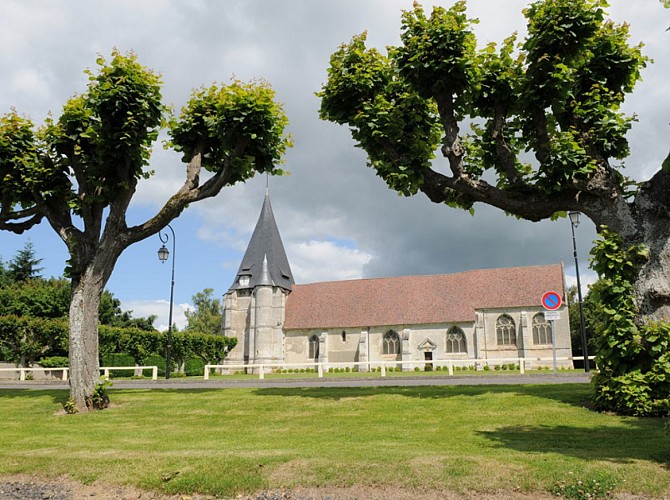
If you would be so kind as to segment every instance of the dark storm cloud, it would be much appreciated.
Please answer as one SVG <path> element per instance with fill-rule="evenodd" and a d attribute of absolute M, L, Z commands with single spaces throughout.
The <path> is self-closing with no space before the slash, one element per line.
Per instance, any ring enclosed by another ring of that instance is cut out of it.
<path fill-rule="evenodd" d="M 466 269 L 552 263 L 564 260 L 569 274 L 573 266 L 569 223 L 565 220 L 537 223 L 514 220 L 491 208 L 478 205 L 476 216 L 430 203 L 422 194 L 410 199 L 397 197 L 366 165 L 365 154 L 355 147 L 346 128 L 318 121 L 319 100 L 314 94 L 325 80 L 330 53 L 353 36 L 367 29 L 369 45 L 383 49 L 388 44 L 398 44 L 401 8 L 411 8 L 412 0 L 357 0 L 335 1 L 318 0 L 178 1 L 91 1 L 54 2 L 4 2 L 0 33 L 3 50 L 0 54 L 0 107 L 4 113 L 11 104 L 41 120 L 48 108 L 57 112 L 65 99 L 86 85 L 81 69 L 93 66 L 98 53 L 108 56 L 113 47 L 137 51 L 141 62 L 163 73 L 165 99 L 180 109 L 194 87 L 228 81 L 232 76 L 244 80 L 259 78 L 268 80 L 285 106 L 295 144 L 285 157 L 290 176 L 271 179 L 272 203 L 290 256 L 292 247 L 324 252 L 322 260 L 313 260 L 310 278 L 319 270 L 328 278 L 339 265 L 359 266 L 359 274 L 374 276 L 455 272 Z M 654 172 L 667 153 L 670 46 L 670 12 L 653 0 L 633 3 L 614 0 L 611 10 L 618 21 L 631 20 L 634 40 L 647 40 L 647 50 L 657 62 L 645 71 L 645 80 L 627 110 L 638 112 L 640 121 L 630 134 L 634 156 L 627 162 L 629 175 L 639 179 Z M 266 180 L 260 178 L 227 190 L 219 198 L 194 205 L 190 212 L 199 216 L 201 237 L 209 243 L 241 254 L 260 209 Z M 522 2 L 470 0 L 471 14 L 483 20 L 476 28 L 481 43 L 500 39 L 515 30 L 523 31 Z M 177 157 L 157 149 L 153 165 L 158 175 L 140 188 L 138 206 L 157 206 L 180 186 L 184 170 Z M 579 230 L 580 253 L 585 263 L 589 245 L 596 232 L 586 220 Z M 330 246 L 306 245 L 310 241 L 330 242 Z"/>

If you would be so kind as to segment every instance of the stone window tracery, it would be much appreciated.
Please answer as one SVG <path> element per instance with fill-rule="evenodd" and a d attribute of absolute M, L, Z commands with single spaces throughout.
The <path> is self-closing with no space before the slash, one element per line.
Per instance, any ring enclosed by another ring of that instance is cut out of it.
<path fill-rule="evenodd" d="M 516 328 L 514 320 L 509 316 L 505 314 L 497 318 L 496 325 L 496 336 L 498 345 L 509 345 L 516 346 Z"/>
<path fill-rule="evenodd" d="M 383 339 L 383 355 L 396 355 L 400 353 L 400 339 L 397 333 L 393 330 L 389 330 L 384 334 Z"/>
<path fill-rule="evenodd" d="M 467 353 L 465 334 L 459 327 L 454 326 L 446 333 L 446 353 Z"/>
<path fill-rule="evenodd" d="M 532 322 L 533 344 L 552 344 L 552 339 L 551 324 L 545 318 L 544 313 L 537 313 L 533 318 Z"/>

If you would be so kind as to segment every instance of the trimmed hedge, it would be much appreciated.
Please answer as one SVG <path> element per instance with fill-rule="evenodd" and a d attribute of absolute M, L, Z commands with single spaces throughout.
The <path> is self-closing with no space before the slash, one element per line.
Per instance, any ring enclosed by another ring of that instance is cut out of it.
<path fill-rule="evenodd" d="M 68 354 L 68 320 L 9 316 L 0 316 L 0 359 L 28 366 L 33 365 L 38 358 Z M 148 357 L 154 354 L 163 355 L 167 340 L 167 333 L 163 332 L 99 325 L 99 354 L 101 358 L 107 355 L 118 353 L 127 353 L 139 365 L 145 364 Z M 198 358 L 204 363 L 214 364 L 222 360 L 225 356 L 226 351 L 232 349 L 236 343 L 236 339 L 217 335 L 181 332 L 174 332 L 172 342 L 172 356 L 176 364 L 180 364 L 191 358 Z"/>

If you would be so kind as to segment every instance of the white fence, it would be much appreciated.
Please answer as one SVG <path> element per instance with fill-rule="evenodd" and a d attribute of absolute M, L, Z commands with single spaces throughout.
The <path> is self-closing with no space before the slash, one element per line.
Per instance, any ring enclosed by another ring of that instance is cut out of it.
<path fill-rule="evenodd" d="M 48 372 L 61 371 L 62 373 L 60 378 L 65 381 L 68 380 L 68 368 L 58 368 L 26 367 L 18 367 L 14 368 L 0 368 L 0 372 L 19 372 L 19 380 L 24 381 L 26 380 L 26 372 Z"/>
<path fill-rule="evenodd" d="M 0 372 L 19 372 L 19 380 L 24 381 L 26 380 L 26 373 L 35 372 L 48 372 L 61 371 L 61 380 L 68 381 L 69 367 L 52 368 L 32 367 L 17 367 L 15 368 L 0 368 Z M 100 370 L 105 378 L 108 379 L 112 370 L 137 370 L 152 369 L 152 380 L 157 380 L 158 372 L 158 366 L 124 366 L 122 367 L 101 367 Z"/>
<path fill-rule="evenodd" d="M 318 377 L 323 378 L 330 368 L 344 368 L 353 366 L 358 368 L 358 373 L 365 373 L 379 370 L 382 377 L 386 377 L 388 367 L 395 367 L 400 366 L 405 371 L 411 371 L 416 366 L 425 368 L 429 366 L 433 370 L 437 367 L 445 368 L 449 376 L 454 376 L 454 367 L 472 367 L 483 370 L 485 366 L 493 367 L 505 364 L 516 364 L 521 374 L 526 374 L 526 363 L 549 362 L 554 364 L 554 372 L 556 372 L 556 361 L 572 361 L 583 357 L 548 357 L 544 358 L 507 358 L 485 359 L 441 360 L 420 360 L 404 361 L 400 360 L 365 362 L 329 362 L 295 363 L 291 364 L 281 363 L 205 365 L 204 370 L 204 379 L 209 380 L 211 370 L 242 371 L 256 372 L 260 379 L 264 379 L 266 373 L 271 373 L 273 369 L 315 369 Z M 595 356 L 589 356 L 589 360 L 593 360 Z M 405 365 L 409 366 L 406 370 Z"/>

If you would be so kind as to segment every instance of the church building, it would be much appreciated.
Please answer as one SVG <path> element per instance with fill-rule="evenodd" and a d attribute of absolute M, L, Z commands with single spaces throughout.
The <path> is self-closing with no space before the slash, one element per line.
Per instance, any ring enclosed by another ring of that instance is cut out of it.
<path fill-rule="evenodd" d="M 403 370 L 422 369 L 428 360 L 432 366 L 444 366 L 450 361 L 480 368 L 487 365 L 507 364 L 509 358 L 526 358 L 526 367 L 552 365 L 552 333 L 558 359 L 572 356 L 568 311 L 564 305 L 559 309 L 560 317 L 551 323 L 545 317 L 540 297 L 549 290 L 565 296 L 563 268 L 561 264 L 523 267 L 472 270 L 453 274 L 392 277 L 299 284 L 295 283 L 272 210 L 269 197 L 266 193 L 260 216 L 233 283 L 224 297 L 223 335 L 237 338 L 237 346 L 227 355 L 226 364 L 302 364 L 307 367 L 314 363 L 350 363 L 363 371 L 378 361 L 404 361 Z M 559 360 L 559 366 L 573 366 L 569 360 Z"/>

